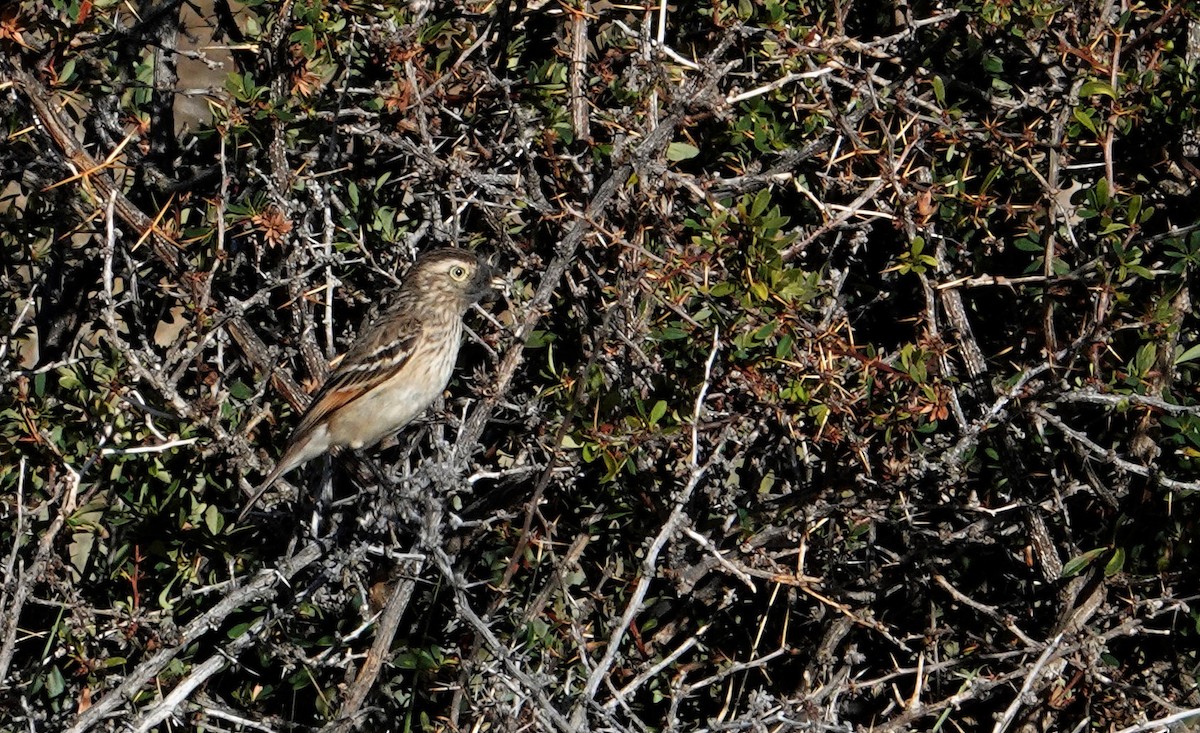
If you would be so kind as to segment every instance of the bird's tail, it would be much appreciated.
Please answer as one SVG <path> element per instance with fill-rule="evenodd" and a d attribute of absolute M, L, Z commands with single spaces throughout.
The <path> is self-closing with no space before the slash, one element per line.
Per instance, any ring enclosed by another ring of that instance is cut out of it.
<path fill-rule="evenodd" d="M 275 467 L 255 490 L 253 495 L 245 504 L 238 515 L 235 523 L 239 524 L 243 521 L 250 511 L 266 492 L 279 478 L 297 465 L 295 461 L 289 459 L 289 455 L 284 455 Z"/>
<path fill-rule="evenodd" d="M 266 491 L 282 476 L 311 459 L 325 452 L 330 446 L 327 429 L 323 425 L 314 430 L 307 428 L 302 425 L 293 437 L 289 446 L 284 452 L 275 467 L 259 486 L 238 515 L 237 522 L 240 523 Z"/>

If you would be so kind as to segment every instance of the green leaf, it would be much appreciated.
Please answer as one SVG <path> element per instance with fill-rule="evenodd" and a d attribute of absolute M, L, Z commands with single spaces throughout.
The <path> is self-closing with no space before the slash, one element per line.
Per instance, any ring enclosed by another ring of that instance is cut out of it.
<path fill-rule="evenodd" d="M 583 445 L 573 436 L 568 434 L 563 436 L 560 446 L 562 448 L 571 450 L 580 448 Z"/>
<path fill-rule="evenodd" d="M 77 572 L 81 573 L 85 570 L 94 547 L 96 537 L 92 531 L 74 533 L 68 549 L 72 565 Z"/>
<path fill-rule="evenodd" d="M 215 505 L 209 505 L 204 514 L 204 520 L 207 528 L 212 535 L 219 535 L 225 524 L 224 518 Z"/>
<path fill-rule="evenodd" d="M 229 396 L 240 401 L 244 401 L 249 399 L 253 396 L 254 391 L 251 387 L 240 380 L 234 380 L 228 383 Z"/>
<path fill-rule="evenodd" d="M 59 373 L 59 387 L 65 390 L 71 391 L 76 390 L 81 387 L 81 382 L 78 377 L 74 372 L 64 370 Z"/>
<path fill-rule="evenodd" d="M 669 144 L 666 152 L 666 156 L 669 161 L 676 162 L 696 157 L 700 151 L 697 147 L 686 143 L 678 142 L 674 142 Z"/>
<path fill-rule="evenodd" d="M 792 335 L 784 334 L 780 339 L 776 347 L 775 357 L 778 359 L 784 359 L 791 355 L 794 342 Z"/>
<path fill-rule="evenodd" d="M 71 81 L 74 75 L 76 63 L 76 59 L 72 58 L 66 61 L 61 68 L 58 75 L 58 84 L 65 84 Z"/>
<path fill-rule="evenodd" d="M 757 220 L 767 208 L 771 199 L 769 188 L 764 188 L 756 195 L 752 204 L 750 211 L 750 217 Z"/>
<path fill-rule="evenodd" d="M 945 90 L 944 83 L 940 76 L 934 75 L 932 78 L 932 87 L 939 106 L 945 108 Z"/>
<path fill-rule="evenodd" d="M 1110 577 L 1120 572 L 1125 564 L 1126 554 L 1123 548 L 1117 547 L 1114 552 L 1113 555 L 1105 565 L 1104 573 L 1106 577 Z"/>
<path fill-rule="evenodd" d="M 656 425 L 666 413 L 668 408 L 668 406 L 665 400 L 660 400 L 655 403 L 650 412 L 649 419 L 649 425 Z"/>
<path fill-rule="evenodd" d="M 177 574 L 162 588 L 157 597 L 158 603 L 164 610 L 169 611 L 174 608 L 174 601 L 172 598 L 173 591 L 176 581 L 180 579 Z"/>
<path fill-rule="evenodd" d="M 1200 358 L 1200 343 L 1189 348 L 1183 352 L 1176 358 L 1175 363 L 1177 365 Z"/>
<path fill-rule="evenodd" d="M 1143 376 L 1148 374 L 1154 363 L 1157 354 L 1156 345 L 1152 344 L 1145 344 L 1139 348 L 1134 360 L 1134 370 L 1137 375 Z"/>
<path fill-rule="evenodd" d="M 1090 112 L 1077 107 L 1072 112 L 1073 117 L 1085 127 L 1096 135 L 1099 135 L 1099 131 L 1095 123 L 1091 118 Z"/>
<path fill-rule="evenodd" d="M 776 481 L 776 477 L 774 471 L 768 471 L 762 478 L 759 485 L 757 493 L 761 494 L 768 493 L 773 487 Z"/>
<path fill-rule="evenodd" d="M 1086 552 L 1069 560 L 1064 564 L 1061 577 L 1068 578 L 1077 575 L 1103 554 L 1109 550 L 1105 547 L 1100 547 Z"/>
<path fill-rule="evenodd" d="M 1081 86 L 1079 92 L 1079 96 L 1084 98 L 1096 95 L 1102 95 L 1107 96 L 1115 100 L 1117 99 L 1117 94 L 1114 88 L 1106 82 L 1098 80 L 1090 80 Z"/>
<path fill-rule="evenodd" d="M 531 332 L 526 342 L 526 347 L 532 349 L 541 348 L 551 343 L 555 340 L 556 336 L 552 332 L 536 330 Z"/>
<path fill-rule="evenodd" d="M 65 689 L 65 681 L 60 670 L 56 666 L 52 666 L 46 676 L 46 688 L 48 693 L 51 698 L 57 697 L 63 693 Z"/>
<path fill-rule="evenodd" d="M 1132 223 L 1138 223 L 1138 217 L 1143 205 L 1143 198 L 1139 195 L 1135 195 L 1130 198 L 1128 210 L 1128 220 Z"/>

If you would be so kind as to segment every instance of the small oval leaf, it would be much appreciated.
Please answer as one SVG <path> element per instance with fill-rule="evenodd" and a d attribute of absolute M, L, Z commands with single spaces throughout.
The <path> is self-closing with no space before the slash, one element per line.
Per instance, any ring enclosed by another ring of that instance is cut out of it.
<path fill-rule="evenodd" d="M 651 409 L 649 417 L 649 421 L 650 425 L 655 425 L 665 416 L 668 406 L 665 400 L 658 400 Z"/>
<path fill-rule="evenodd" d="M 666 152 L 666 156 L 669 161 L 676 162 L 696 157 L 700 152 L 697 147 L 686 143 L 678 142 L 674 142 L 669 144 Z"/>

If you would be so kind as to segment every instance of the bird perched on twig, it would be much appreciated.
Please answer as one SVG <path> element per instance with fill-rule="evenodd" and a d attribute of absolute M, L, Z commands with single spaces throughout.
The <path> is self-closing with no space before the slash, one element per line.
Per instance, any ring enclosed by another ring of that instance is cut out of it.
<path fill-rule="evenodd" d="M 345 447 L 357 449 L 374 445 L 421 414 L 446 389 L 459 352 L 465 312 L 474 304 L 494 292 L 502 281 L 490 266 L 468 250 L 444 248 L 421 254 L 407 273 L 390 308 L 365 327 L 315 395 L 292 434 L 284 454 L 241 511 L 237 521 L 242 521 L 255 503 L 278 478 L 311 459 L 331 449 Z"/>

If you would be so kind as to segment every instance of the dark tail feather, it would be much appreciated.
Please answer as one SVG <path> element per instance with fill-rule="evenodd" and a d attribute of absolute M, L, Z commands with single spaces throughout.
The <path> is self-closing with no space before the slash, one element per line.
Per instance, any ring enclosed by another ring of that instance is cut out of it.
<path fill-rule="evenodd" d="M 259 486 L 251 497 L 244 505 L 236 519 L 234 524 L 240 524 L 246 517 L 257 502 L 276 481 L 285 473 L 295 466 L 289 465 L 290 461 L 285 460 L 281 460 L 266 478 Z"/>

